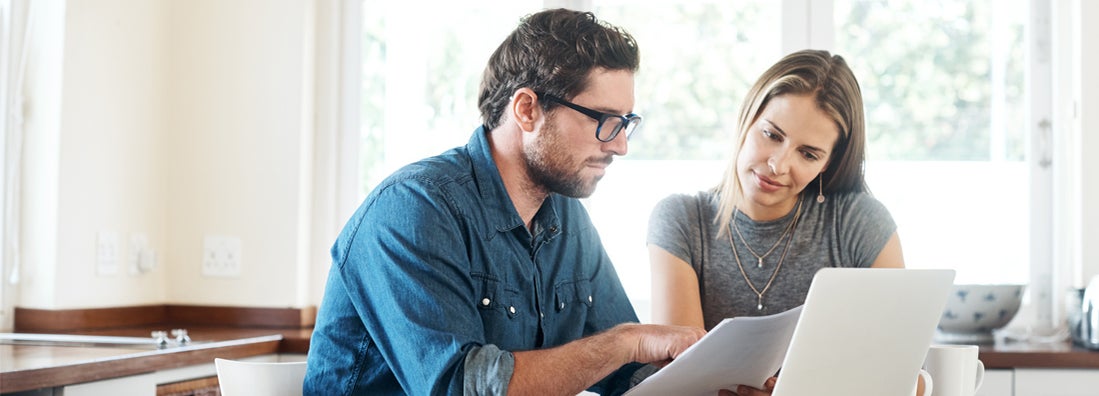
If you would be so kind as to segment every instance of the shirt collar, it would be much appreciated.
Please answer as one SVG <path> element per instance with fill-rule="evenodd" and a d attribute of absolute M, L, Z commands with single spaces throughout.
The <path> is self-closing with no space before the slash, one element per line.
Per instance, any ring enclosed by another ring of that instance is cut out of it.
<path fill-rule="evenodd" d="M 489 217 L 488 221 L 497 232 L 506 232 L 522 229 L 526 232 L 524 223 L 514 206 L 507 192 L 492 154 L 487 131 L 482 124 L 473 134 L 466 147 L 473 165 L 473 172 L 484 207 Z M 554 193 L 550 193 L 544 201 L 533 220 L 540 227 L 551 231 L 546 235 L 551 238 L 560 232 L 559 226 L 561 222 L 554 201 L 564 198 Z"/>
<path fill-rule="evenodd" d="M 481 198 L 481 202 L 489 218 L 489 222 L 496 231 L 506 231 L 525 226 L 518 214 L 507 192 L 492 154 L 488 136 L 488 132 L 482 124 L 473 134 L 466 146 L 473 166 L 473 172 Z"/>

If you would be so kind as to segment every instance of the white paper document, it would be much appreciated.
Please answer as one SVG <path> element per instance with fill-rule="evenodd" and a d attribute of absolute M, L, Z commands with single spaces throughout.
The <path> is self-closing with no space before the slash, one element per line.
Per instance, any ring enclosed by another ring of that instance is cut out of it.
<path fill-rule="evenodd" d="M 720 389 L 735 390 L 737 386 L 743 384 L 761 389 L 766 379 L 776 374 L 783 361 L 801 312 L 801 306 L 781 313 L 758 317 L 736 317 L 723 320 L 677 358 L 625 394 L 629 396 L 702 395 L 716 395 Z"/>

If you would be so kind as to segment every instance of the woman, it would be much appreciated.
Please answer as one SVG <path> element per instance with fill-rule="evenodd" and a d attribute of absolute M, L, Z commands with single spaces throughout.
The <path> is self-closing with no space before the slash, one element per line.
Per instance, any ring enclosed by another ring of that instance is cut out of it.
<path fill-rule="evenodd" d="M 740 110 L 737 142 L 722 182 L 715 188 L 692 195 L 673 195 L 659 202 L 651 215 L 647 239 L 652 269 L 654 323 L 701 327 L 708 330 L 727 317 L 775 314 L 803 304 L 814 273 L 822 267 L 903 267 L 903 257 L 895 223 L 886 208 L 870 195 L 863 175 L 865 132 L 862 98 L 857 81 L 842 57 L 824 51 L 806 50 L 787 55 L 763 74 L 749 91 Z M 773 388 L 773 377 L 765 387 Z"/>

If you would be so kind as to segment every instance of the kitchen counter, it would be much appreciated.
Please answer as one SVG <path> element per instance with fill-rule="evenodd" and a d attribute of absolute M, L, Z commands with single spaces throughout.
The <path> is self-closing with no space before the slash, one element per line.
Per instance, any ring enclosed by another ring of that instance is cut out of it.
<path fill-rule="evenodd" d="M 138 348 L 38 346 L 32 345 L 0 345 L 0 393 L 73 384 L 211 362 L 215 357 L 238 358 L 268 354 L 306 354 L 312 329 L 282 330 L 217 327 L 181 327 L 187 328 L 193 343 L 187 346 L 162 349 Z M 1063 342 L 1051 343 L 1005 343 L 981 346 L 979 357 L 988 369 L 1035 368 L 1076 368 L 1099 369 L 1099 351 L 1092 351 Z M 86 334 L 142 337 L 157 329 L 142 327 L 86 332 Z"/>
<path fill-rule="evenodd" d="M 149 337 L 153 331 L 187 330 L 191 342 L 182 346 L 171 345 L 159 350 L 155 345 L 64 345 L 25 342 L 0 344 L 0 393 L 57 387 L 204 364 L 212 364 L 215 358 L 237 359 L 254 356 L 278 354 L 307 354 L 315 312 L 312 306 L 304 309 L 171 306 L 133 307 L 61 311 L 21 310 L 17 308 L 15 332 L 22 333 L 73 334 L 100 336 Z"/>
<path fill-rule="evenodd" d="M 55 387 L 195 365 L 212 363 L 214 358 L 238 359 L 246 357 L 281 353 L 292 354 L 303 354 L 307 353 L 309 330 L 285 330 L 203 327 L 191 328 L 180 326 L 187 329 L 192 342 L 184 346 L 171 346 L 159 350 L 152 346 L 62 346 L 35 344 L 0 344 L 0 393 Z M 153 328 L 123 328 L 109 331 L 82 332 L 81 334 L 148 337 Z"/>
<path fill-rule="evenodd" d="M 252 356 L 276 354 L 307 354 L 315 312 L 306 312 L 307 320 L 291 320 L 284 326 L 234 311 L 233 315 L 212 315 L 224 317 L 245 318 L 241 322 L 225 325 L 228 319 L 209 320 L 210 315 L 182 314 L 178 312 L 168 315 L 170 324 L 142 324 L 87 330 L 29 328 L 16 330 L 22 332 L 59 333 L 138 337 L 149 337 L 152 331 L 169 331 L 176 328 L 186 329 L 192 341 L 190 345 L 160 349 L 149 347 L 81 347 L 0 344 L 0 393 L 61 386 L 194 365 L 211 363 L 215 357 L 235 359 Z M 1099 369 L 1099 352 L 1085 349 L 1064 341 L 1049 343 L 1005 342 L 980 346 L 979 357 L 988 369 L 1041 368 L 1066 369 Z M 245 322 L 265 325 L 245 325 Z M 225 308 L 211 308 L 215 312 Z"/>
<path fill-rule="evenodd" d="M 87 347 L 20 345 L 0 345 L 0 392 L 11 392 L 55 387 L 94 381 L 212 362 L 215 357 L 234 358 L 275 353 L 281 340 L 279 334 L 230 340 L 199 343 L 193 345 L 163 349 L 149 349 L 106 347 Z"/>
<path fill-rule="evenodd" d="M 987 369 L 1006 368 L 1068 368 L 1099 369 L 1099 351 L 1091 350 L 1074 345 L 1066 341 L 1048 343 L 1004 342 L 980 346 L 979 357 Z"/>

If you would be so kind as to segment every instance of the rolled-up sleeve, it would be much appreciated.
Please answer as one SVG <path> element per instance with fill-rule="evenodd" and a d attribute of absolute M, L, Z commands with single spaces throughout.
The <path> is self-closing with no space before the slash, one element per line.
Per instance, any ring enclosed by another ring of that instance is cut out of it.
<path fill-rule="evenodd" d="M 465 368 L 464 375 L 464 395 L 507 395 L 508 388 L 514 369 L 514 357 L 512 353 L 501 350 L 494 345 L 489 344 L 481 347 L 475 347 L 467 353 L 464 364 Z"/>

